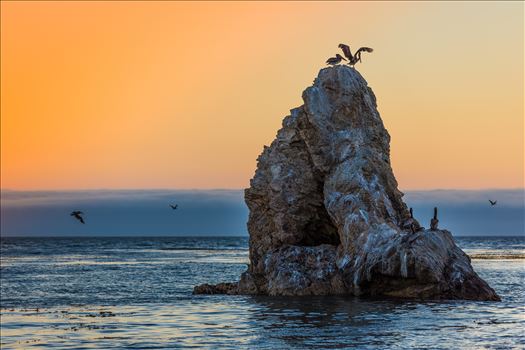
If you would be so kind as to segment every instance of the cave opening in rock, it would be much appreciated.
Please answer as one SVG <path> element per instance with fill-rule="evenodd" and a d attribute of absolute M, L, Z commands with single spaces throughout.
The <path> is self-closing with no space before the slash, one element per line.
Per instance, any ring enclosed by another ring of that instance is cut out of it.
<path fill-rule="evenodd" d="M 316 246 L 324 244 L 328 244 L 336 246 L 340 245 L 340 238 L 337 229 L 332 222 L 324 206 L 319 206 L 314 215 L 312 215 L 310 220 L 305 225 L 303 231 L 303 237 L 299 244 L 303 246 Z"/>

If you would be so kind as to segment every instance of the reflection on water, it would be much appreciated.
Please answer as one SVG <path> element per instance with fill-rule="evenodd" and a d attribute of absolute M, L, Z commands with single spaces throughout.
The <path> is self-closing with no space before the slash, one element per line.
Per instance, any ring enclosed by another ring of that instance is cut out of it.
<path fill-rule="evenodd" d="M 476 271 L 494 287 L 502 298 L 503 302 L 407 302 L 335 297 L 303 297 L 299 298 L 191 295 L 192 286 L 199 283 L 235 280 L 246 267 L 247 258 L 246 241 L 238 238 L 204 241 L 197 239 L 149 239 L 112 239 L 101 243 L 98 239 L 81 241 L 63 239 L 52 242 L 35 240 L 2 241 L 1 293 L 2 349 L 51 347 L 56 348 L 171 348 L 182 347 L 271 349 L 288 348 L 333 348 L 352 347 L 360 349 L 379 348 L 397 349 L 416 348 L 462 349 L 507 348 L 523 349 L 525 345 L 523 331 L 525 324 L 525 268 L 523 260 L 472 260 Z M 488 242 L 484 246 L 478 241 L 476 249 L 496 249 Z"/>

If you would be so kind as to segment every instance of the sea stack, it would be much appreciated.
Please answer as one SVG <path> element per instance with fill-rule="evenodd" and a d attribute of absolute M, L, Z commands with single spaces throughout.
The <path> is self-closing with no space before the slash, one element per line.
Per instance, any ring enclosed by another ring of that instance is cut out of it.
<path fill-rule="evenodd" d="M 303 105 L 292 110 L 290 115 L 284 118 L 283 125 L 272 144 L 264 149 L 258 160 L 257 168 L 249 188 L 245 190 L 245 201 L 250 211 L 248 225 L 250 237 L 250 264 L 237 283 L 196 286 L 194 293 L 261 294 L 266 295 L 346 295 L 430 299 L 500 300 L 495 291 L 473 271 L 469 258 L 455 243 L 451 233 L 445 230 L 425 230 L 412 218 L 399 190 L 390 163 L 389 147 L 390 137 L 377 110 L 375 95 L 358 71 L 348 66 L 338 65 L 322 69 L 312 85 L 303 92 Z"/>

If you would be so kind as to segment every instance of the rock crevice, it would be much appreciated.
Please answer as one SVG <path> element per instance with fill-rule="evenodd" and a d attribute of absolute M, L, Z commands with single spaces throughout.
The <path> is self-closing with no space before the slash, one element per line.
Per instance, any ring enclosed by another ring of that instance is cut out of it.
<path fill-rule="evenodd" d="M 375 96 L 362 76 L 354 69 L 347 66 L 335 66 L 321 70 L 313 85 L 303 92 L 304 105 L 290 111 L 271 146 L 265 147 L 259 158 L 256 172 L 245 192 L 245 201 L 250 211 L 248 225 L 250 236 L 250 265 L 237 284 L 196 287 L 195 292 L 210 293 L 288 295 L 362 295 L 412 298 L 498 300 L 498 296 L 472 269 L 469 258 L 456 246 L 450 233 L 445 230 L 425 230 L 412 218 L 399 190 L 390 163 L 389 135 L 378 113 Z"/>

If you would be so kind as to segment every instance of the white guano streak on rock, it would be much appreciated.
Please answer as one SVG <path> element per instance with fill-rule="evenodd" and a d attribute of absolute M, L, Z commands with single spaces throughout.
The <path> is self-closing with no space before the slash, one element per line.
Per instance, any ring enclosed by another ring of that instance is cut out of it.
<path fill-rule="evenodd" d="M 405 251 L 401 251 L 400 254 L 400 259 L 401 265 L 400 269 L 401 275 L 402 277 L 407 278 L 408 277 L 407 262 L 407 252 Z"/>

